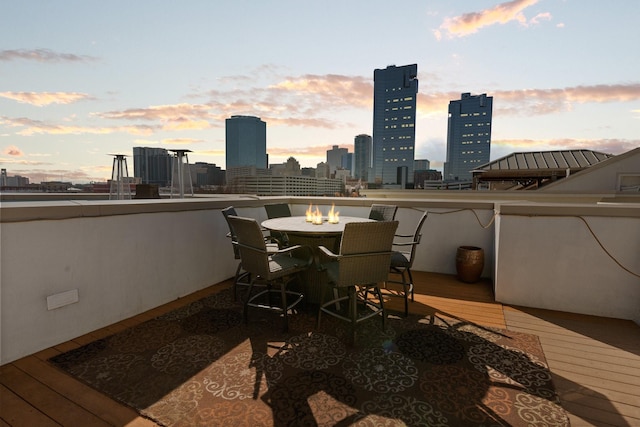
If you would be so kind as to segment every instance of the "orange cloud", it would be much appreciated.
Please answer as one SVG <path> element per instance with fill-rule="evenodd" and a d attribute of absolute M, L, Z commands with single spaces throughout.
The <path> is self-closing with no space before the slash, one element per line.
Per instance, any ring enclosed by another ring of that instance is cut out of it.
<path fill-rule="evenodd" d="M 628 84 L 580 86 L 562 88 L 544 89 L 504 90 L 485 92 L 494 98 L 494 114 L 501 115 L 543 115 L 570 110 L 573 103 L 597 103 L 620 102 L 631 102 L 640 100 L 640 83 L 632 83 Z M 427 94 L 423 93 L 418 94 L 418 113 L 423 114 L 447 114 L 449 101 L 460 98 L 461 92 L 432 92 Z"/>
<path fill-rule="evenodd" d="M 212 117 L 209 111 L 211 106 L 200 104 L 196 104 L 180 103 L 182 104 L 163 105 L 144 108 L 129 109 L 120 111 L 112 111 L 101 113 L 94 113 L 94 115 L 106 119 L 135 121 L 133 120 L 152 121 L 158 121 L 163 124 L 158 128 L 167 131 L 201 130 L 213 127 L 209 121 Z"/>
<path fill-rule="evenodd" d="M 475 33 L 481 28 L 498 24 L 505 24 L 512 21 L 516 21 L 523 25 L 527 25 L 527 20 L 523 13 L 523 10 L 537 3 L 539 0 L 515 0 L 508 2 L 499 4 L 492 8 L 476 12 L 467 13 L 453 18 L 446 18 L 439 28 L 440 29 L 434 31 L 436 38 L 441 39 L 443 31 L 450 37 L 463 37 Z M 536 24 L 543 17 L 551 18 L 549 14 L 541 14 L 536 16 Z"/>
<path fill-rule="evenodd" d="M 495 110 L 500 114 L 534 114 L 539 115 L 571 110 L 572 103 L 597 103 L 620 102 L 630 102 L 640 100 L 640 83 L 633 83 L 629 84 L 581 86 L 553 89 L 534 89 L 511 91 L 497 91 L 491 94 L 494 98 L 494 108 L 499 105 L 501 106 Z"/>
<path fill-rule="evenodd" d="M 367 98 L 371 98 L 373 93 L 373 86 L 370 80 L 360 77 L 354 77 L 330 74 L 328 75 L 306 75 L 294 78 L 289 78 L 277 84 L 269 87 L 288 92 L 295 92 L 298 96 L 311 95 L 318 97 L 325 101 L 330 100 L 333 105 L 339 104 L 353 106 L 366 106 L 371 105 Z"/>
<path fill-rule="evenodd" d="M 221 149 L 217 150 L 194 150 L 195 153 L 199 155 L 209 156 L 220 157 L 224 157 L 225 155 L 225 151 L 224 149 Z"/>
<path fill-rule="evenodd" d="M 71 92 L 0 92 L 0 97 L 14 100 L 20 103 L 25 103 L 41 107 L 54 103 L 59 104 L 70 104 L 75 102 L 92 98 L 86 94 Z"/>
<path fill-rule="evenodd" d="M 459 92 L 432 92 L 430 93 L 418 93 L 417 98 L 417 109 L 418 113 L 423 115 L 440 114 L 448 114 L 448 105 L 451 100 L 460 99 L 461 93 Z"/>
<path fill-rule="evenodd" d="M 196 104 L 180 103 L 182 104 L 163 105 L 144 108 L 129 109 L 120 111 L 113 111 L 94 114 L 97 116 L 108 119 L 139 120 L 143 120 L 152 121 L 156 120 L 167 121 L 176 121 L 187 120 L 195 118 L 201 119 L 209 117 L 209 106 L 201 104 Z"/>
<path fill-rule="evenodd" d="M 173 145 L 180 145 L 195 144 L 204 142 L 205 141 L 201 139 L 189 138 L 171 138 L 162 140 L 163 145 L 164 144 Z"/>
<path fill-rule="evenodd" d="M 212 127 L 210 123 L 205 120 L 201 120 L 197 121 L 185 119 L 182 119 L 174 121 L 162 126 L 162 130 L 171 131 L 197 130 L 201 130 L 208 129 Z"/>
<path fill-rule="evenodd" d="M 294 77 L 284 77 L 278 82 L 265 88 L 242 88 L 225 91 L 215 90 L 207 92 L 211 100 L 208 104 L 219 123 L 224 123 L 224 119 L 232 115 L 255 115 L 268 122 L 270 126 L 301 126 L 331 129 L 348 126 L 348 123 L 327 118 L 326 114 L 347 109 L 360 110 L 372 108 L 373 86 L 371 80 L 361 76 L 330 75 L 306 75 Z"/>

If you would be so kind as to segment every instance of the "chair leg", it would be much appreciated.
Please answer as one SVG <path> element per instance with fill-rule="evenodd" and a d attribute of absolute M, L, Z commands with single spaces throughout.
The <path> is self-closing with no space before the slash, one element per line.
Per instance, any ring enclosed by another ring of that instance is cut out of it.
<path fill-rule="evenodd" d="M 280 288 L 281 292 L 281 299 L 283 310 L 283 312 L 284 332 L 288 332 L 288 314 L 287 295 L 286 291 L 287 283 L 288 282 L 284 281 L 281 284 Z"/>
<path fill-rule="evenodd" d="M 351 337 L 353 342 L 355 343 L 355 333 L 357 321 L 357 306 L 356 291 L 355 286 L 351 286 L 348 288 L 349 298 L 349 314 L 351 321 Z"/>
<path fill-rule="evenodd" d="M 320 327 L 321 319 L 323 305 L 326 297 L 326 293 L 328 286 L 322 286 L 319 304 L 319 306 L 317 318 L 317 328 L 319 331 Z"/>
<path fill-rule="evenodd" d="M 411 270 L 410 268 L 407 268 L 407 271 L 409 278 L 411 290 L 411 297 L 412 303 L 414 300 L 414 283 Z"/>
<path fill-rule="evenodd" d="M 242 269 L 242 264 L 239 262 L 236 270 L 234 278 L 233 291 L 233 295 L 234 301 L 237 301 L 237 294 L 238 282 L 240 278 L 240 273 Z"/>
<path fill-rule="evenodd" d="M 408 296 L 410 289 L 410 284 L 408 284 L 406 280 L 405 271 L 403 270 L 401 274 L 402 278 L 403 291 L 404 303 L 404 313 L 405 317 L 408 316 Z"/>
<path fill-rule="evenodd" d="M 382 311 L 382 330 L 385 331 L 386 325 L 386 310 L 385 310 L 382 296 L 382 292 L 378 286 L 376 286 L 375 289 L 377 296 L 379 299 L 380 307 Z"/>
<path fill-rule="evenodd" d="M 249 324 L 248 323 L 248 314 L 249 302 L 254 283 L 254 282 L 253 278 L 249 283 L 246 299 L 245 299 L 243 307 L 243 316 L 245 325 Z"/>

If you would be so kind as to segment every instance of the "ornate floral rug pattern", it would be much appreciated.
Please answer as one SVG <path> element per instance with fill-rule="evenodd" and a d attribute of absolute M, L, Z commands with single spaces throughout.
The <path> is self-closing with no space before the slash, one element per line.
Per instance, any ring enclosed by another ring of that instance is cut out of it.
<path fill-rule="evenodd" d="M 557 398 L 542 349 L 536 336 L 463 323 L 448 323 L 438 317 L 390 316 L 383 332 L 379 318 L 373 318 L 358 325 L 355 343 L 351 343 L 348 324 L 323 315 L 321 328 L 317 330 L 315 313 L 300 312 L 290 316 L 289 333 L 282 332 L 282 319 L 263 310 L 251 309 L 248 326 L 243 324 L 241 306 L 233 301 L 230 290 L 223 291 L 122 332 L 52 358 L 52 363 L 107 395 L 136 409 L 140 414 L 166 426 L 486 426 L 566 426 L 569 421 Z"/>

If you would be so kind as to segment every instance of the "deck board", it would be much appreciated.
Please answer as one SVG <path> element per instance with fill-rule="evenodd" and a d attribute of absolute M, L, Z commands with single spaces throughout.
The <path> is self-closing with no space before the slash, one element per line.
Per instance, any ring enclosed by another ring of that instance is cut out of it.
<path fill-rule="evenodd" d="M 563 406 L 570 416 L 572 425 L 587 425 L 640 426 L 640 327 L 633 322 L 567 313 L 511 307 L 505 307 L 505 320 L 509 329 L 538 335 Z"/>
<path fill-rule="evenodd" d="M 128 425 L 130 421 L 138 417 L 138 414 L 132 409 L 117 403 L 109 398 L 90 387 L 73 379 L 62 371 L 53 368 L 45 361 L 42 360 L 38 357 L 34 356 L 21 359 L 16 362 L 16 366 L 28 374 L 39 379 L 40 382 L 62 394 L 68 399 L 72 401 L 97 417 L 111 425 Z"/>
<path fill-rule="evenodd" d="M 1 371 L 2 379 L 2 384 L 23 400 L 39 410 L 43 414 L 59 424 L 65 426 L 75 425 L 90 426 L 109 426 L 110 424 L 106 421 L 101 419 L 69 399 L 64 395 L 48 387 L 47 386 L 18 368 L 16 363 L 3 366 Z"/>
<path fill-rule="evenodd" d="M 538 335 L 563 407 L 567 410 L 573 426 L 640 426 L 640 327 L 633 322 L 545 310 L 505 306 L 495 302 L 491 283 L 485 280 L 475 284 L 460 283 L 454 276 L 436 273 L 414 272 L 415 300 L 409 307 L 411 314 L 436 315 L 445 319 L 471 322 L 484 326 L 501 328 Z M 115 401 L 80 382 L 48 363 L 48 358 L 98 339 L 118 332 L 229 286 L 231 282 L 225 281 L 137 316 L 44 350 L 0 367 L 0 427 L 30 425 L 46 426 L 73 425 L 113 425 L 135 427 L 152 427 L 154 423 L 138 415 L 134 410 Z M 402 298 L 390 298 L 386 307 L 397 314 L 404 309 Z"/>
<path fill-rule="evenodd" d="M 0 399 L 2 410 L 2 420 L 4 425 L 23 425 L 40 426 L 44 427 L 53 426 L 61 426 L 44 414 L 31 404 L 20 397 L 3 385 L 0 385 Z"/>

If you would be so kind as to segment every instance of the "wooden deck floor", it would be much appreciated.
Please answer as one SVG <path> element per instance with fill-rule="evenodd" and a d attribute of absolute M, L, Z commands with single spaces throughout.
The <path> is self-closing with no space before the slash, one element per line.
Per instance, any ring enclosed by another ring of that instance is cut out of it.
<path fill-rule="evenodd" d="M 486 326 L 506 328 L 539 336 L 563 406 L 569 414 L 573 426 L 640 426 L 640 327 L 632 322 L 557 312 L 505 306 L 494 301 L 490 283 L 465 284 L 448 275 L 416 272 L 414 277 L 416 284 L 415 302 L 410 305 L 411 312 L 437 315 L 445 318 L 462 319 Z M 216 285 L 138 316 L 0 367 L 0 426 L 156 426 L 150 421 L 138 416 L 135 411 L 118 403 L 58 370 L 46 361 L 49 357 L 127 328 L 217 291 L 225 283 Z M 389 308 L 401 309 L 401 300 L 395 299 L 388 303 Z"/>

